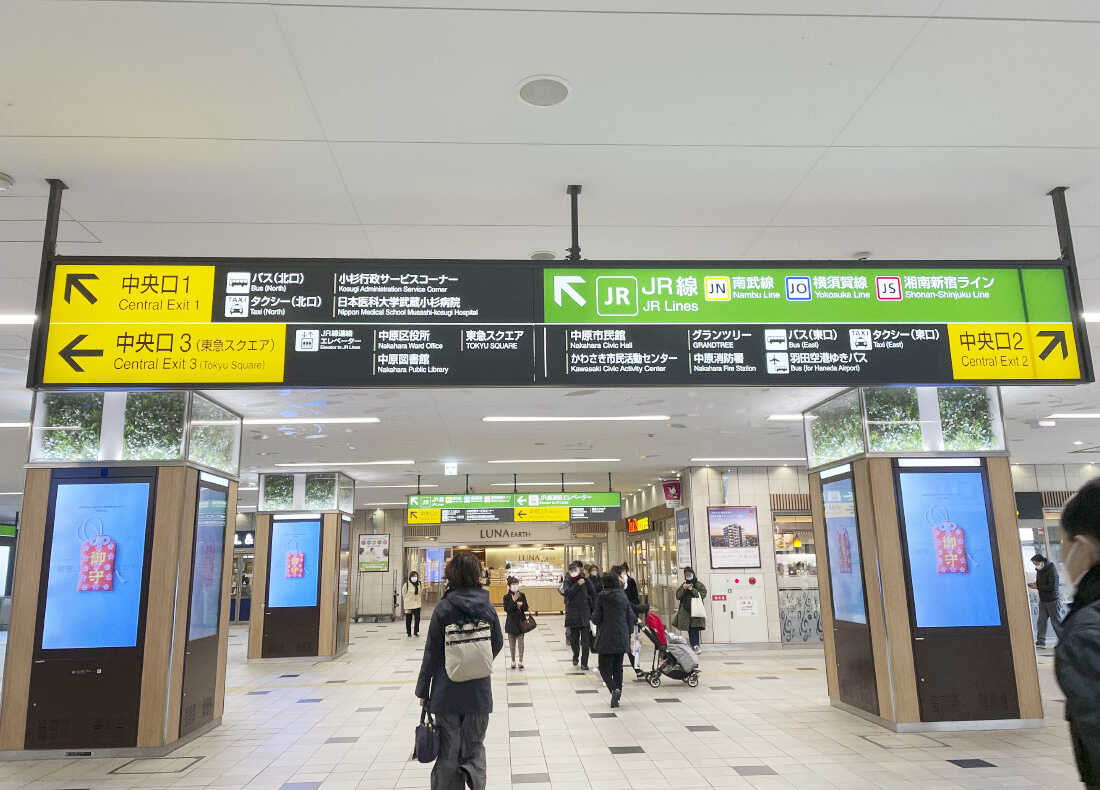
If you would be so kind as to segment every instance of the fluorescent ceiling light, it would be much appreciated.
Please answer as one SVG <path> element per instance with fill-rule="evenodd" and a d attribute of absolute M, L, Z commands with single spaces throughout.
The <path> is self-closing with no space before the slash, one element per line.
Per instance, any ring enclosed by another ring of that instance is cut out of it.
<path fill-rule="evenodd" d="M 277 463 L 273 465 L 277 467 L 299 467 L 304 468 L 334 466 L 338 467 L 353 466 L 395 465 L 410 465 L 416 462 L 413 460 L 382 460 L 378 461 L 352 461 L 330 462 L 302 463 Z"/>
<path fill-rule="evenodd" d="M 799 414 L 773 414 L 766 417 L 767 421 L 786 422 L 803 422 L 803 415 Z"/>
<path fill-rule="evenodd" d="M 510 482 L 496 482 L 492 483 L 493 486 L 508 487 L 515 485 L 522 487 L 549 486 L 560 486 L 563 484 L 559 481 L 551 482 L 526 482 L 520 481 L 516 483 Z M 565 481 L 564 486 L 581 486 L 594 485 L 593 481 Z"/>
<path fill-rule="evenodd" d="M 37 321 L 35 314 L 0 314 L 0 325 L 34 325 Z"/>
<path fill-rule="evenodd" d="M 0 496 L 22 496 L 24 492 L 22 491 L 16 491 L 12 492 L 0 492 Z"/>
<path fill-rule="evenodd" d="M 981 466 L 981 458 L 910 458 L 908 459 L 898 459 L 897 463 L 899 467 L 974 467 Z"/>
<path fill-rule="evenodd" d="M 1037 422 L 1037 426 L 1047 428 L 1056 426 L 1057 422 L 1052 419 L 1042 419 Z"/>
<path fill-rule="evenodd" d="M 1096 323 L 1100 322 L 1100 312 L 1085 312 L 1081 314 L 1082 319 L 1086 322 L 1092 323 Z"/>
<path fill-rule="evenodd" d="M 618 458 L 566 458 L 564 459 L 501 459 L 487 461 L 491 464 L 518 464 L 541 463 L 613 463 L 622 461 Z"/>
<path fill-rule="evenodd" d="M 243 510 L 252 510 L 256 509 L 256 505 L 238 505 L 237 509 L 238 511 Z"/>
<path fill-rule="evenodd" d="M 242 420 L 245 425 L 278 425 L 317 424 L 375 424 L 381 421 L 376 417 L 350 417 L 340 418 L 310 417 L 308 418 L 246 418 Z"/>
<path fill-rule="evenodd" d="M 259 487 L 238 487 L 238 492 L 245 491 L 257 491 Z"/>
<path fill-rule="evenodd" d="M 628 415 L 626 416 L 489 416 L 483 417 L 483 422 L 583 422 L 590 421 L 594 422 L 603 421 L 666 421 L 672 418 L 668 415 Z"/>
<path fill-rule="evenodd" d="M 364 507 L 369 507 L 392 506 L 397 506 L 406 507 L 407 503 L 405 502 L 376 502 L 372 503 L 366 503 L 361 506 Z"/>
<path fill-rule="evenodd" d="M 690 461 L 697 462 L 723 462 L 798 462 L 805 461 L 806 457 L 693 457 Z"/>
<path fill-rule="evenodd" d="M 0 428 L 26 428 L 32 425 L 28 422 L 0 422 Z"/>
<path fill-rule="evenodd" d="M 356 489 L 406 489 L 427 488 L 433 488 L 440 486 L 437 484 L 422 484 L 418 486 L 417 484 L 396 484 L 374 485 L 361 485 L 357 484 Z"/>
<path fill-rule="evenodd" d="M 1048 415 L 1047 420 L 1068 419 L 1100 419 L 1100 412 L 1080 412 L 1078 413 L 1057 413 Z"/>

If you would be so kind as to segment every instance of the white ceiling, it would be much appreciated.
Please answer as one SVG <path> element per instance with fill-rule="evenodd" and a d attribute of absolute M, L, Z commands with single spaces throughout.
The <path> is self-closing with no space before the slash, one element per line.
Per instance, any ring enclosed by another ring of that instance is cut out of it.
<path fill-rule="evenodd" d="M 1092 0 L 853 0 L 824 4 L 815 0 L 450 0 L 444 9 L 426 0 L 178 2 L 0 1 L 0 165 L 18 184 L 0 197 L 0 314 L 33 311 L 48 176 L 67 180 L 60 251 L 72 254 L 519 258 L 569 245 L 565 184 L 583 183 L 581 241 L 586 258 L 738 259 L 845 258 L 866 249 L 876 258 L 1054 258 L 1058 253 L 1047 189 L 1066 184 L 1087 308 L 1100 312 L 1100 12 Z M 610 468 L 625 489 L 701 455 L 801 455 L 797 427 L 762 422 L 770 411 L 797 411 L 827 394 L 821 390 L 670 389 L 570 395 L 562 390 L 223 393 L 249 416 L 375 415 L 381 424 L 296 431 L 246 443 L 246 467 L 264 468 L 276 458 L 306 461 L 411 457 L 416 467 L 362 467 L 394 483 L 414 469 L 438 476 L 440 458 L 457 457 L 478 486 L 509 475 L 486 460 L 580 453 L 624 459 Z M 1006 389 L 1013 457 L 1026 462 L 1076 462 L 1074 439 L 1100 445 L 1100 421 L 1037 429 L 1033 422 L 1051 411 L 1100 407 L 1100 388 Z M 0 325 L 0 421 L 25 419 L 30 400 L 23 386 L 29 331 Z M 624 413 L 639 411 L 672 414 L 674 424 L 484 425 L 485 414 Z M 517 83 L 532 74 L 560 74 L 573 89 L 564 105 L 536 110 L 517 99 Z M 1 430 L 0 492 L 19 488 L 23 432 Z M 524 468 L 529 479 L 551 479 L 561 468 Z M 609 470 L 580 466 L 569 477 L 590 479 Z"/>

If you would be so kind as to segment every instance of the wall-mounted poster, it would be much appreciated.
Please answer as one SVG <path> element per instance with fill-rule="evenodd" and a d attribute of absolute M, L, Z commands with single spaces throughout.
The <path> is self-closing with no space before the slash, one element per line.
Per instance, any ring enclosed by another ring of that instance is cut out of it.
<path fill-rule="evenodd" d="M 903 468 L 898 471 L 899 489 L 912 590 L 913 607 L 917 628 L 1001 626 L 999 595 L 984 481 L 982 470 L 952 471 L 908 470 Z"/>
<path fill-rule="evenodd" d="M 675 512 L 675 525 L 676 541 L 677 563 L 681 568 L 687 566 L 694 566 L 692 556 L 690 513 L 690 508 L 683 508 Z"/>
<path fill-rule="evenodd" d="M 389 570 L 389 546 L 390 538 L 389 534 L 361 534 L 359 538 L 358 567 L 359 572 L 385 572 Z"/>
<path fill-rule="evenodd" d="M 752 568 L 761 566 L 757 517 L 757 509 L 753 506 L 715 506 L 707 508 L 709 540 L 712 569 Z"/>
<path fill-rule="evenodd" d="M 867 620 L 853 483 L 849 476 L 823 482 L 824 516 L 828 545 L 830 588 L 832 592 L 834 614 L 837 620 L 865 624 Z"/>
<path fill-rule="evenodd" d="M 137 642 L 151 487 L 150 482 L 66 483 L 57 484 L 54 504 L 42 641 L 42 650 L 135 647 Z"/>
<path fill-rule="evenodd" d="M 294 520 L 273 520 L 271 531 L 271 552 L 269 565 L 268 604 L 271 608 L 310 607 L 317 605 L 320 579 L 319 568 L 321 537 L 321 523 L 319 518 Z"/>

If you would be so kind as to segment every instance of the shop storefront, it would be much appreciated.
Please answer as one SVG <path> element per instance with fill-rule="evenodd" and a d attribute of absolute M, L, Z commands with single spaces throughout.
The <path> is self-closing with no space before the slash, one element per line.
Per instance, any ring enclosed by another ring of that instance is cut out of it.
<path fill-rule="evenodd" d="M 684 563 L 677 553 L 675 521 L 674 511 L 665 506 L 658 506 L 622 521 L 622 527 L 625 531 L 627 563 L 637 583 L 641 600 L 656 610 L 664 619 L 669 620 L 675 612 L 677 605 L 675 591 L 680 579 Z"/>

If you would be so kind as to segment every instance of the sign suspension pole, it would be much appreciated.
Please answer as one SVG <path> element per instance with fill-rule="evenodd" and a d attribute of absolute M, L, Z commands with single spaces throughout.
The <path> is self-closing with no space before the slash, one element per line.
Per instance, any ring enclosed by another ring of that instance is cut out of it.
<path fill-rule="evenodd" d="M 513 493 L 518 493 L 518 474 L 513 472 Z"/>
<path fill-rule="evenodd" d="M 608 491 L 611 492 L 613 491 L 612 484 L 612 473 L 608 472 Z"/>
<path fill-rule="evenodd" d="M 421 493 L 421 474 L 417 474 L 417 495 L 419 496 Z"/>
<path fill-rule="evenodd" d="M 465 492 L 467 495 L 470 493 L 469 478 L 470 475 L 468 473 L 465 475 L 466 481 Z"/>
<path fill-rule="evenodd" d="M 581 253 L 579 241 L 579 214 L 578 199 L 582 189 L 582 185 L 568 185 L 567 192 L 571 200 L 571 231 L 572 245 L 569 249 L 567 259 L 573 261 L 581 261 Z"/>
<path fill-rule="evenodd" d="M 564 477 L 565 477 L 564 473 L 565 472 L 561 473 L 561 492 L 563 493 L 565 492 L 565 488 Z"/>

